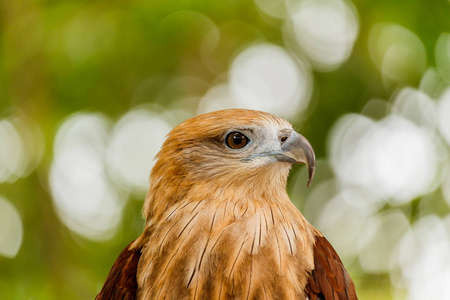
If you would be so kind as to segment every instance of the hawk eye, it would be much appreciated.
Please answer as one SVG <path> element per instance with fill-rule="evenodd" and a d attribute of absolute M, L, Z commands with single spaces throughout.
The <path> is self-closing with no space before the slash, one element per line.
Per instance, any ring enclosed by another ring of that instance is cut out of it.
<path fill-rule="evenodd" d="M 232 149 L 240 149 L 244 147 L 248 144 L 249 140 L 245 135 L 239 132 L 232 132 L 228 134 L 225 139 L 225 142 L 228 147 Z"/>

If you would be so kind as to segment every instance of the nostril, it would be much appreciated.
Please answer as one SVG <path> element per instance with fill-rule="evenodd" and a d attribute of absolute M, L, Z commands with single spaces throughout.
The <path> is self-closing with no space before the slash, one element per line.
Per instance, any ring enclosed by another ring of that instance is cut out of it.
<path fill-rule="evenodd" d="M 293 131 L 292 129 L 288 128 L 284 128 L 278 132 L 278 137 L 281 144 L 281 145 L 287 142 L 288 142 L 289 138 L 291 135 Z"/>

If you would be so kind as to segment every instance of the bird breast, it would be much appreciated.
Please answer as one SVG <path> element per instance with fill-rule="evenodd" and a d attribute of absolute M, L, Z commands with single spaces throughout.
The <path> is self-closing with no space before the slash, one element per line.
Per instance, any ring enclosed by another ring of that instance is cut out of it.
<path fill-rule="evenodd" d="M 213 201 L 205 200 L 180 202 L 167 209 L 158 221 L 149 225 L 146 231 L 151 231 L 148 240 L 141 237 L 141 241 L 145 244 L 139 264 L 137 278 L 140 289 L 138 293 L 138 299 L 304 299 L 304 290 L 309 272 L 313 267 L 313 255 L 314 229 L 288 199 L 275 201 L 266 200 L 262 201 L 247 200 L 237 201 Z"/>

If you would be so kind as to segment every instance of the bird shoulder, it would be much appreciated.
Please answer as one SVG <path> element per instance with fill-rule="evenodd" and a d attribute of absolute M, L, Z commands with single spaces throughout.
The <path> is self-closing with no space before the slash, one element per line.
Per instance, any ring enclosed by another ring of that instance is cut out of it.
<path fill-rule="evenodd" d="M 326 300 L 330 299 L 347 300 L 357 300 L 357 298 L 354 284 L 338 255 L 332 246 L 325 237 L 317 234 L 313 248 L 314 254 L 314 269 L 312 270 L 305 290 L 307 295 L 308 299 L 312 300 L 321 299 Z"/>
<path fill-rule="evenodd" d="M 141 255 L 141 248 L 132 248 L 133 241 L 121 252 L 108 275 L 106 280 L 102 289 L 95 299 L 98 300 L 118 300 L 116 299 L 127 300 L 136 299 L 137 291 L 138 287 L 136 279 L 137 266 Z"/>

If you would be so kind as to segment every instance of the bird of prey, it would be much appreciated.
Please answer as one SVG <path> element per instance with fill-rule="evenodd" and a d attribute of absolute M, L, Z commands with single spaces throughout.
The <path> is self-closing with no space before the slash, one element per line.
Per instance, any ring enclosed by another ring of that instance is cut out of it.
<path fill-rule="evenodd" d="M 96 299 L 314 299 L 357 299 L 354 284 L 334 249 L 321 233 L 311 225 L 291 202 L 286 191 L 287 176 L 293 163 L 303 163 L 307 165 L 310 184 L 315 168 L 315 156 L 310 143 L 285 120 L 271 114 L 251 110 L 231 109 L 204 114 L 185 121 L 171 131 L 158 154 L 150 176 L 150 187 L 143 209 L 143 214 L 146 221 L 143 233 L 123 250 L 112 267 L 104 285 Z"/>

